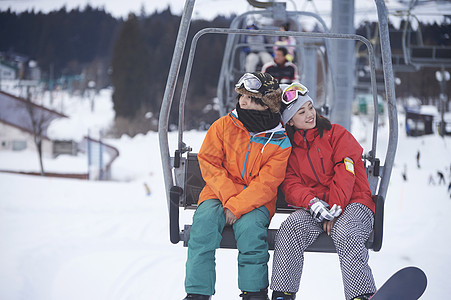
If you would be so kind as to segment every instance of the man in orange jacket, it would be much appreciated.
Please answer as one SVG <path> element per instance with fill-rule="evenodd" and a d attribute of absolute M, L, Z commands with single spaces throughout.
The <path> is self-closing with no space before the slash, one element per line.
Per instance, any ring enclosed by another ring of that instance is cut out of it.
<path fill-rule="evenodd" d="M 275 212 L 278 187 L 284 178 L 288 158 L 290 154 L 291 146 L 280 120 L 281 91 L 277 82 L 271 75 L 263 73 L 245 73 L 238 82 L 235 89 L 238 94 L 238 102 L 235 110 L 214 122 L 208 131 L 198 155 L 201 172 L 206 184 L 199 197 L 198 207 L 194 215 L 190 235 L 186 268 L 185 289 L 188 294 L 185 299 L 210 299 L 214 293 L 215 281 L 215 251 L 219 246 L 224 226 L 232 226 L 239 251 L 238 258 L 238 284 L 242 292 L 241 297 L 246 300 L 267 300 L 267 289 L 269 284 L 267 263 L 269 259 L 268 246 L 266 241 L 268 224 Z"/>

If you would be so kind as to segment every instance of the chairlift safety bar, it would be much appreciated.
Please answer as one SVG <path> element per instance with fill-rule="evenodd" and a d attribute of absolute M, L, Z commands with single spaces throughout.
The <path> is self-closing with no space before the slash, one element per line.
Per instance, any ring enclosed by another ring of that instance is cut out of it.
<path fill-rule="evenodd" d="M 250 35 L 261 35 L 270 36 L 274 35 L 281 36 L 289 36 L 315 38 L 340 39 L 355 40 L 360 41 L 366 45 L 369 53 L 370 62 L 370 74 L 372 85 L 374 107 L 378 106 L 375 68 L 374 50 L 369 40 L 362 36 L 354 34 L 324 33 L 301 32 L 269 30 L 232 29 L 224 28 L 204 28 L 196 33 L 192 41 L 184 78 L 179 106 L 179 131 L 178 150 L 183 153 L 184 151 L 183 135 L 184 127 L 184 111 L 187 92 L 197 44 L 200 37 L 206 34 L 227 34 Z M 372 148 L 369 154 L 370 159 L 374 159 L 376 156 L 377 132 L 378 122 L 378 112 L 376 109 L 374 115 Z"/>

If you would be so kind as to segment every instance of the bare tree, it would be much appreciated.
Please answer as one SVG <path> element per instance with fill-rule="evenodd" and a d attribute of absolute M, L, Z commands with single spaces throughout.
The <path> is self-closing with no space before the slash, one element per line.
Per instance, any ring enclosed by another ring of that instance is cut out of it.
<path fill-rule="evenodd" d="M 45 137 L 46 131 L 50 123 L 55 117 L 51 112 L 43 107 L 39 106 L 32 102 L 32 94 L 29 87 L 27 87 L 27 94 L 26 101 L 24 104 L 27 112 L 29 125 L 28 127 L 32 132 L 34 143 L 36 147 L 38 155 L 41 175 L 44 176 L 45 174 L 43 162 L 43 155 L 42 142 Z"/>

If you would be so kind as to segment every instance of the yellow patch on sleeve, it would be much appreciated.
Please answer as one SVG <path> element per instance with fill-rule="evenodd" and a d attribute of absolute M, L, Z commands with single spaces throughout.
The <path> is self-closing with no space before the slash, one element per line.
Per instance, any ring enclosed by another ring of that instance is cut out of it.
<path fill-rule="evenodd" d="M 354 163 L 352 159 L 348 157 L 344 158 L 344 163 L 347 171 L 348 171 L 355 175 L 354 168 Z"/>

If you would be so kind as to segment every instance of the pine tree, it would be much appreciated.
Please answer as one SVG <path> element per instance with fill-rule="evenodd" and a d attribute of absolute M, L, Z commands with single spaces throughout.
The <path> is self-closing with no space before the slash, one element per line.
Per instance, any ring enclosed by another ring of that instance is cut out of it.
<path fill-rule="evenodd" d="M 150 85 L 150 74 L 149 53 L 143 38 L 138 18 L 134 14 L 130 14 L 127 21 L 125 21 L 114 46 L 112 62 L 112 83 L 114 88 L 113 101 L 117 117 L 133 118 L 140 109 L 144 106 L 151 94 Z"/>

